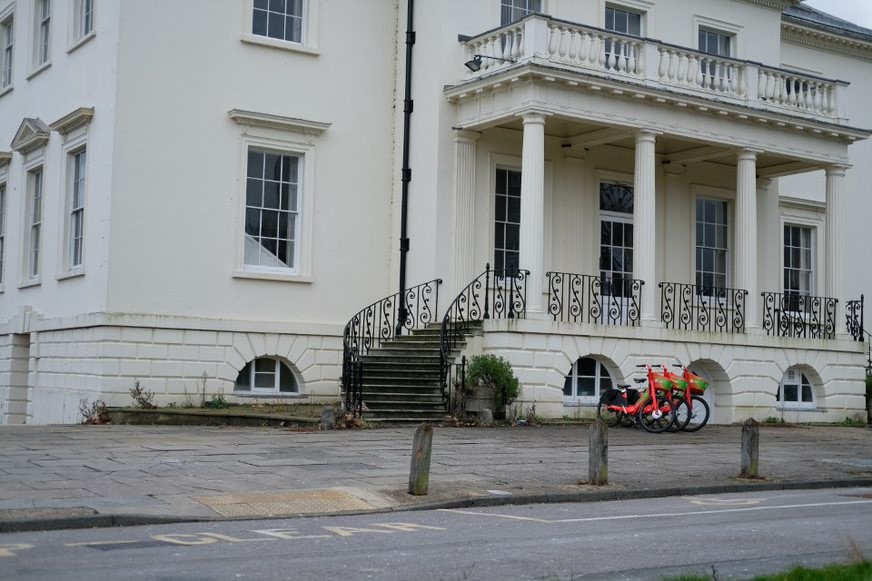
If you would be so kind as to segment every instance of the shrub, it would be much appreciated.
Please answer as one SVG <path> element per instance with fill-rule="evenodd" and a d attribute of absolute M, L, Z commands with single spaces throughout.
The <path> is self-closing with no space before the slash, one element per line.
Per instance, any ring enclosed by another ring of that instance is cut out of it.
<path fill-rule="evenodd" d="M 154 393 L 146 390 L 142 387 L 140 381 L 136 380 L 133 388 L 130 389 L 130 394 L 134 401 L 135 407 L 143 409 L 152 409 L 156 407 L 153 403 Z"/>
<path fill-rule="evenodd" d="M 520 392 L 520 384 L 514 375 L 510 363 L 503 358 L 492 354 L 472 356 L 467 367 L 466 376 L 467 386 L 475 386 L 483 388 L 493 393 L 495 405 L 497 409 L 503 408 L 515 401 Z"/>
<path fill-rule="evenodd" d="M 211 409 L 225 409 L 229 407 L 229 405 L 223 395 L 224 394 L 214 394 L 209 401 L 205 401 L 205 407 Z"/>
<path fill-rule="evenodd" d="M 110 423 L 110 419 L 107 407 L 102 400 L 96 399 L 90 406 L 85 402 L 80 403 L 80 412 L 82 416 L 82 424 L 97 425 Z"/>

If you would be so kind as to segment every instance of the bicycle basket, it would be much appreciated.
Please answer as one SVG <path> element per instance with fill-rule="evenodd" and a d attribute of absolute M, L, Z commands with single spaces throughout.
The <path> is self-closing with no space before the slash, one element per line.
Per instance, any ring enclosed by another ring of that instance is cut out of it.
<path fill-rule="evenodd" d="M 690 373 L 688 379 L 689 386 L 692 393 L 703 394 L 709 385 L 709 384 L 706 380 L 699 376 L 694 374 Z"/>
<path fill-rule="evenodd" d="M 616 406 L 626 405 L 626 395 L 620 390 L 612 388 L 608 388 L 602 392 L 601 399 L 602 402 L 607 405 L 618 405 Z"/>

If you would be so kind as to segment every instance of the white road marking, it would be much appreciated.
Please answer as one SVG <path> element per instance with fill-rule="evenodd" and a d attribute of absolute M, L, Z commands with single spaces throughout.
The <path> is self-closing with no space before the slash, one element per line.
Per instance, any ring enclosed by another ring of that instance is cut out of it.
<path fill-rule="evenodd" d="M 578 518 L 552 520 L 501 514 L 484 513 L 454 509 L 439 509 L 440 511 L 458 514 L 499 518 L 550 524 L 619 520 L 649 518 L 659 518 L 702 515 L 726 513 L 771 510 L 805 508 L 865 504 L 871 504 L 872 500 L 817 503 L 770 506 L 760 506 L 712 510 L 647 514 L 617 515 L 613 516 Z"/>

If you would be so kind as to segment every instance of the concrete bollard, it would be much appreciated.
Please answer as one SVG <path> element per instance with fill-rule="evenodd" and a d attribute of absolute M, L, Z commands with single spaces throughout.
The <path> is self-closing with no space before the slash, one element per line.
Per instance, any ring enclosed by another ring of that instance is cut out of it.
<path fill-rule="evenodd" d="M 332 407 L 323 407 L 321 411 L 320 425 L 322 429 L 331 430 L 336 429 L 336 424 L 335 409 Z"/>
<path fill-rule="evenodd" d="M 480 410 L 479 415 L 482 426 L 492 426 L 494 422 L 493 418 L 493 414 L 491 410 L 487 408 Z"/>
<path fill-rule="evenodd" d="M 432 442 L 433 429 L 430 425 L 422 424 L 417 428 L 414 436 L 408 490 L 409 494 L 417 496 L 428 494 Z"/>
<path fill-rule="evenodd" d="M 749 419 L 742 425 L 741 458 L 741 468 L 740 477 L 745 478 L 756 478 L 760 475 L 758 474 L 759 452 L 759 424 L 753 419 Z"/>
<path fill-rule="evenodd" d="M 608 429 L 606 423 L 600 418 L 598 418 L 591 424 L 589 442 L 589 474 L 588 483 L 596 485 L 604 485 L 608 483 Z"/>

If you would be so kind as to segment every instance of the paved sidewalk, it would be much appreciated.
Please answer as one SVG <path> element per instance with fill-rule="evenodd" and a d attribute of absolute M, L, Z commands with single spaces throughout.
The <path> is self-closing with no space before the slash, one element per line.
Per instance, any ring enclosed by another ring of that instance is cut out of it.
<path fill-rule="evenodd" d="M 413 497 L 406 494 L 414 428 L 391 428 L 356 431 L 297 432 L 277 429 L 143 426 L 0 426 L 0 531 L 230 518 L 254 518 L 288 515 L 480 504 L 619 498 L 634 495 L 700 494 L 755 489 L 872 484 L 872 428 L 760 426 L 760 481 L 738 480 L 741 432 L 740 426 L 708 426 L 696 434 L 648 434 L 635 429 L 615 428 L 609 431 L 609 486 L 595 487 L 579 483 L 588 476 L 587 427 L 435 428 L 434 434 L 429 496 Z"/>

